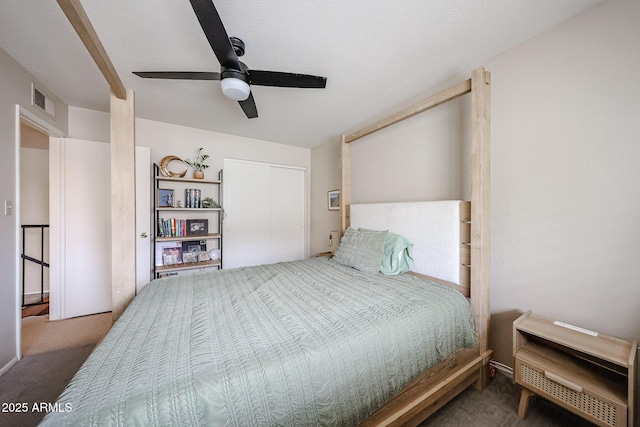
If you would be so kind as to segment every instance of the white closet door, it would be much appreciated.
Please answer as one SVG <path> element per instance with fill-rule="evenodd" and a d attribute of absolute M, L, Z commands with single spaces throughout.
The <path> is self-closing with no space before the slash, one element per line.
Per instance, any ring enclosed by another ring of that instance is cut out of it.
<path fill-rule="evenodd" d="M 223 169 L 223 205 L 226 215 L 224 222 L 223 251 L 223 268 L 254 265 L 301 259 L 305 257 L 305 170 L 262 163 L 225 159 Z"/>
<path fill-rule="evenodd" d="M 269 215 L 270 205 L 270 170 L 269 165 L 225 159 L 223 169 L 223 207 L 225 211 L 223 242 L 223 268 L 230 268 L 242 266 L 265 264 L 270 262 L 270 219 Z"/>
<path fill-rule="evenodd" d="M 270 170 L 271 174 L 271 222 L 270 226 L 271 232 L 271 263 L 303 259 L 305 255 L 305 189 L 304 170 L 272 166 Z"/>

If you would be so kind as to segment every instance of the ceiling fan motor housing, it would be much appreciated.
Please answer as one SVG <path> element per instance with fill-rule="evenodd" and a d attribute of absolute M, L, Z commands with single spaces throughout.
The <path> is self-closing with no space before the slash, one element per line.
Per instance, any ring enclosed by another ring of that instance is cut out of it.
<path fill-rule="evenodd" d="M 237 56 L 240 57 L 244 55 L 245 51 L 245 45 L 243 41 L 239 38 L 235 37 L 231 36 L 233 37 L 229 37 L 229 39 L 234 50 Z"/>

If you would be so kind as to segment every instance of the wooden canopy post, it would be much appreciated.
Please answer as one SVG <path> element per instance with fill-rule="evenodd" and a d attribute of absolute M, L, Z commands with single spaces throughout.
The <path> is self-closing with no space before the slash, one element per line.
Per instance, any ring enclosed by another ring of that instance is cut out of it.
<path fill-rule="evenodd" d="M 341 222 L 341 232 L 343 235 L 349 225 L 349 208 L 351 201 L 351 178 L 350 174 L 351 152 L 350 146 L 346 141 L 345 135 L 342 135 L 340 146 L 341 154 L 340 158 L 341 160 L 341 181 L 340 200 Z"/>
<path fill-rule="evenodd" d="M 488 360 L 491 355 L 489 348 L 488 335 L 490 319 L 490 200 L 491 179 L 490 168 L 491 167 L 490 150 L 491 108 L 490 73 L 485 71 L 484 67 L 480 67 L 472 71 L 471 86 L 472 131 L 471 152 L 471 303 L 474 315 L 481 354 L 487 361 L 475 386 L 481 389 L 488 385 L 489 380 L 488 371 Z"/>
<path fill-rule="evenodd" d="M 112 247 L 112 311 L 114 320 L 117 319 L 135 296 L 136 284 L 136 241 L 135 218 L 135 133 L 134 94 L 133 90 L 127 90 L 126 100 L 119 99 L 112 91 L 110 108 L 111 118 L 111 225 Z"/>

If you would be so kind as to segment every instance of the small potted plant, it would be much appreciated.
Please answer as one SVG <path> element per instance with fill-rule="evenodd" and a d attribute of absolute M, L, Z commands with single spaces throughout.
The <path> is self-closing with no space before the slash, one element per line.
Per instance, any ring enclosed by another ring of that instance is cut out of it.
<path fill-rule="evenodd" d="M 194 160 L 187 159 L 182 161 L 192 168 L 194 172 L 194 179 L 204 179 L 204 170 L 210 166 L 204 163 L 209 157 L 209 155 L 203 154 L 203 147 L 196 150 L 196 156 Z"/>

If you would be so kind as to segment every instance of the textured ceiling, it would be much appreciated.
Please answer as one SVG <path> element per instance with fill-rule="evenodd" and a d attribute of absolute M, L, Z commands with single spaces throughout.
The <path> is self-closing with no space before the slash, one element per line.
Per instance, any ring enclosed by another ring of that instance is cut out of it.
<path fill-rule="evenodd" d="M 440 83 L 483 64 L 487 60 L 563 22 L 599 2 L 595 0 L 407 0 L 400 2 L 369 0 L 310 0 L 306 1 L 216 0 L 215 4 L 230 36 L 240 37 L 246 43 L 246 54 L 242 59 L 250 68 L 327 76 L 327 88 L 323 90 L 259 87 L 251 87 L 260 116 L 248 121 L 237 103 L 222 96 L 217 81 L 145 80 L 132 75 L 131 71 L 219 71 L 219 65 L 201 29 L 188 0 L 80 0 L 125 86 L 136 92 L 136 113 L 138 117 L 305 147 L 311 147 L 359 128 L 395 110 Z M 31 72 L 68 105 L 108 112 L 109 92 L 107 84 L 57 4 L 54 0 L 2 0 L 0 7 L 0 46 Z"/>

